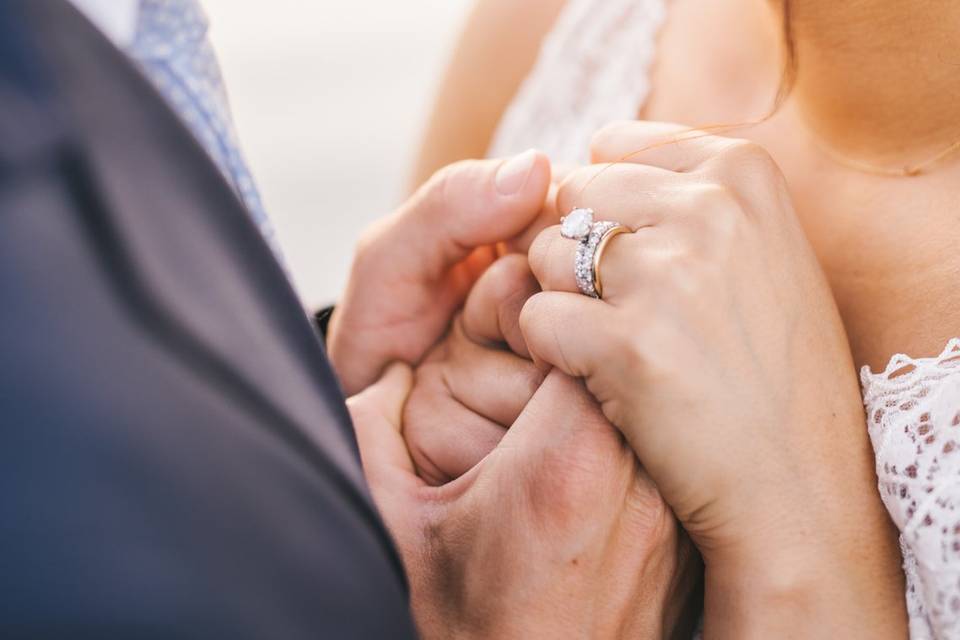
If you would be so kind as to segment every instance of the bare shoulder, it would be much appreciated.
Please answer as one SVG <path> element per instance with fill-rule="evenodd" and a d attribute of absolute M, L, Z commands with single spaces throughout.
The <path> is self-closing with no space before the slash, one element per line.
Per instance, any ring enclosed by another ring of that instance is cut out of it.
<path fill-rule="evenodd" d="M 412 187 L 416 187 L 440 167 L 460 159 L 481 157 L 485 154 L 500 118 L 535 62 L 543 38 L 553 25 L 567 0 L 477 0 L 454 51 L 441 85 L 414 170 Z"/>

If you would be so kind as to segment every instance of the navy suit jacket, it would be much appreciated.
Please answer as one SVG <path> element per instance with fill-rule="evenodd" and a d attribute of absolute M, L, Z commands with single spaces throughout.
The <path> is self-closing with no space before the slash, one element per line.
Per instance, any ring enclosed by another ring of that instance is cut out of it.
<path fill-rule="evenodd" d="M 182 124 L 122 54 L 63 0 L 0 0 L 0 638 L 413 638 L 402 564 L 365 486 L 352 427 L 321 342 L 277 263 L 230 187 Z"/>

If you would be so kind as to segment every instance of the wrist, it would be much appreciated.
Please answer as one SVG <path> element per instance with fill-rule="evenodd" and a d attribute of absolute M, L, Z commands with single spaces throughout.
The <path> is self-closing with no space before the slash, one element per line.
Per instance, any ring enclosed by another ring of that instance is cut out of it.
<path fill-rule="evenodd" d="M 767 557 L 745 558 L 728 557 L 706 561 L 704 614 L 706 637 L 764 638 L 769 637 L 831 637 L 831 633 L 822 634 L 806 633 L 804 627 L 817 609 L 818 578 L 822 577 L 822 568 L 805 562 L 797 555 L 786 553 L 776 553 Z"/>
<path fill-rule="evenodd" d="M 904 591 L 899 551 L 884 532 L 872 532 L 861 521 L 862 537 L 854 542 L 843 542 L 843 535 L 834 528 L 811 527 L 782 536 L 772 532 L 743 545 L 705 556 L 705 637 L 732 637 L 743 638 L 792 637 L 804 638 L 839 637 L 902 638 L 907 634 Z"/>

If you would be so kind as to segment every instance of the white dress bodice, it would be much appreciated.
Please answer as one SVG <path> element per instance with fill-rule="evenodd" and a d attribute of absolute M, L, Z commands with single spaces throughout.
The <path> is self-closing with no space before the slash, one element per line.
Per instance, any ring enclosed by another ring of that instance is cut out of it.
<path fill-rule="evenodd" d="M 938 357 L 915 359 L 902 355 L 894 356 L 883 373 L 875 374 L 865 367 L 861 373 L 868 428 L 875 453 L 881 496 L 901 534 L 901 544 L 907 581 L 907 601 L 911 622 L 911 639 L 960 638 L 960 471 L 960 340 L 953 339 Z"/>
<path fill-rule="evenodd" d="M 592 135 L 603 126 L 615 121 L 635 119 L 649 92 L 650 70 L 656 51 L 657 34 L 666 16 L 665 0 L 569 0 L 545 40 L 535 65 L 504 114 L 492 143 L 490 156 L 503 157 L 534 147 L 546 153 L 553 162 L 565 165 L 585 164 L 589 159 L 589 145 Z"/>
<path fill-rule="evenodd" d="M 960 340 L 952 340 L 940 357 L 913 359 L 900 354 L 894 357 L 884 372 L 875 374 L 865 367 L 861 374 L 869 435 L 874 448 L 881 496 L 901 535 L 912 640 L 960 638 L 960 410 Z M 655 58 L 658 32 L 667 15 L 668 0 L 569 0 L 544 41 L 536 63 L 503 116 L 490 148 L 490 156 L 503 157 L 534 147 L 546 152 L 555 163 L 573 165 L 588 163 L 590 139 L 595 131 L 613 121 L 637 118 L 650 92 L 650 70 Z"/>

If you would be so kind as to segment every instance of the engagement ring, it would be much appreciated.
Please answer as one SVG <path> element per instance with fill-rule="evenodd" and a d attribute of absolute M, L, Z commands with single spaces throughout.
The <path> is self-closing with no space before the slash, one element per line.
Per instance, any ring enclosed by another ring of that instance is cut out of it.
<path fill-rule="evenodd" d="M 584 240 L 589 234 L 593 225 L 595 212 L 591 209 L 587 208 L 577 208 L 569 212 L 571 213 L 561 219 L 561 235 L 565 238 L 575 240 Z"/>
<path fill-rule="evenodd" d="M 595 298 L 602 298 L 603 292 L 602 282 L 599 275 L 600 260 L 609 241 L 618 234 L 633 232 L 627 227 L 614 221 L 593 221 L 594 214 L 593 210 L 580 208 L 573 211 L 561 220 L 561 236 L 578 241 L 575 262 L 575 278 L 579 291 L 584 295 Z"/>

